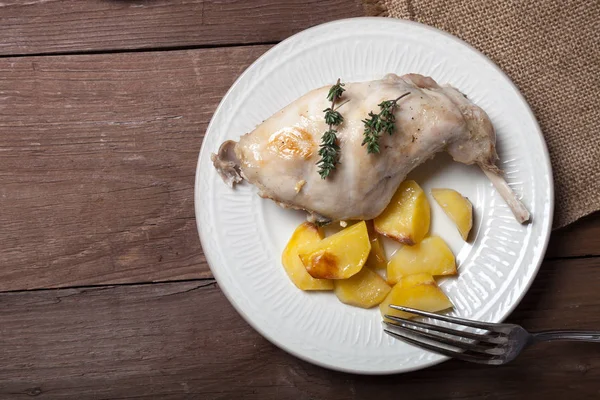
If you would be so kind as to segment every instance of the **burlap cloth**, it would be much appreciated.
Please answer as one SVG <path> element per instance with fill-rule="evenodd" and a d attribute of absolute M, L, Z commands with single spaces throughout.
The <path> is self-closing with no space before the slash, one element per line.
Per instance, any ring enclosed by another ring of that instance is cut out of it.
<path fill-rule="evenodd" d="M 520 89 L 537 117 L 550 152 L 555 184 L 555 213 L 553 229 L 562 227 L 584 216 L 600 209 L 600 0 L 569 1 L 547 0 L 515 0 L 511 1 L 481 0 L 454 1 L 444 0 L 363 0 L 367 14 L 393 17 L 417 21 L 446 31 L 464 40 L 484 53 L 505 71 Z"/>

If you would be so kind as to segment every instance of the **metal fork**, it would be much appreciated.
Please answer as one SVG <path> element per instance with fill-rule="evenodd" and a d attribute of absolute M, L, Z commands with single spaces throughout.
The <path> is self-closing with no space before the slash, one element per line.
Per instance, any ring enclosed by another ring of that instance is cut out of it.
<path fill-rule="evenodd" d="M 383 330 L 393 337 L 422 348 L 442 355 L 465 361 L 490 365 L 499 365 L 507 363 L 516 358 L 526 347 L 539 342 L 561 340 L 595 342 L 600 342 L 600 331 L 565 330 L 530 333 L 520 326 L 515 324 L 497 323 L 486 323 L 432 313 L 401 306 L 389 305 L 394 309 L 438 320 L 487 331 L 483 333 L 478 333 L 454 329 L 425 322 L 396 317 L 391 315 L 385 315 L 384 323 L 390 328 Z"/>

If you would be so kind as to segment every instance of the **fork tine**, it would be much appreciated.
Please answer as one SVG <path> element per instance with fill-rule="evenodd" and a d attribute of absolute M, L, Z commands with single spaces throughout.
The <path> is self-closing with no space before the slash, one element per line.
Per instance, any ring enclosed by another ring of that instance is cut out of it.
<path fill-rule="evenodd" d="M 419 347 L 436 353 L 442 355 L 461 360 L 475 363 L 491 365 L 498 365 L 502 364 L 502 360 L 492 358 L 488 356 L 466 354 L 429 344 L 409 337 L 403 334 L 398 333 L 385 329 L 384 330 L 385 332 L 393 337 Z"/>
<path fill-rule="evenodd" d="M 484 354 L 495 355 L 501 355 L 503 351 L 496 347 L 489 347 L 473 342 L 467 342 L 454 339 L 446 336 L 428 332 L 417 329 L 407 326 L 393 323 L 388 321 L 384 321 L 385 324 L 399 330 L 407 332 L 416 336 L 424 337 L 432 341 L 458 348 L 459 350 L 470 351 Z"/>
<path fill-rule="evenodd" d="M 410 325 L 443 333 L 475 340 L 486 343 L 495 344 L 501 344 L 506 343 L 507 338 L 499 336 L 493 336 L 485 333 L 479 334 L 466 331 L 462 331 L 446 327 L 435 325 L 421 321 L 411 320 L 390 315 L 385 315 L 386 318 L 392 321 L 400 323 L 405 326 Z"/>
<path fill-rule="evenodd" d="M 463 318 L 453 317 L 445 315 L 433 313 L 406 307 L 403 306 L 389 305 L 391 308 L 402 311 L 418 315 L 448 322 L 467 326 L 480 329 L 493 330 L 498 324 L 487 323 L 464 319 Z"/>

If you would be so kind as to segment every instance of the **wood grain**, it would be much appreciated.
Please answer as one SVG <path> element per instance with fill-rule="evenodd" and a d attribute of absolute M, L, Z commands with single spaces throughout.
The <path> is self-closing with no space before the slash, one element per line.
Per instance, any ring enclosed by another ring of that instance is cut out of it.
<path fill-rule="evenodd" d="M 0 59 L 0 225 L 0 291 L 99 284 L 130 283 L 199 278 L 211 276 L 201 251 L 195 226 L 193 207 L 193 185 L 196 162 L 204 131 L 218 102 L 237 76 L 270 46 L 251 46 L 148 53 L 8 58 Z M 563 233 L 558 232 L 550 251 L 553 257 L 599 254 L 600 218 L 583 221 L 581 229 L 576 226 Z"/>
<path fill-rule="evenodd" d="M 585 256 L 600 256 L 600 212 L 596 212 L 562 229 L 556 231 L 552 233 L 551 238 L 546 255 L 547 258 L 574 257 Z"/>
<path fill-rule="evenodd" d="M 193 188 L 196 163 L 204 132 L 217 104 L 237 76 L 269 47 L 252 47 L 152 53 L 14 58 L 0 59 L 0 235 L 0 290 L 9 290 L 210 277 L 210 273 L 200 247 L 193 210 Z"/>
<path fill-rule="evenodd" d="M 337 19 L 364 15 L 360 0 L 222 0 L 218 1 L 200 0 L 154 0 L 122 1 L 38 0 L 6 0 L 0 3 L 0 54 L 15 55 L 114 50 L 277 42 L 311 26 Z"/>
<path fill-rule="evenodd" d="M 512 364 L 498 368 L 486 367 L 451 361 L 424 371 L 385 377 L 358 376 L 329 371 L 296 359 L 268 343 L 242 320 L 211 281 L 201 281 L 95 288 L 49 290 L 0 294 L 0 399 L 24 399 L 34 395 L 42 399 L 149 399 L 153 398 L 250 399 L 359 399 L 376 398 L 441 399 L 596 398 L 600 393 L 600 353 L 593 344 L 551 343 L 532 348 Z M 536 330 L 555 328 L 600 328 L 600 298 L 596 295 L 600 274 L 596 259 L 576 259 L 546 262 L 529 293 L 510 319 Z"/>

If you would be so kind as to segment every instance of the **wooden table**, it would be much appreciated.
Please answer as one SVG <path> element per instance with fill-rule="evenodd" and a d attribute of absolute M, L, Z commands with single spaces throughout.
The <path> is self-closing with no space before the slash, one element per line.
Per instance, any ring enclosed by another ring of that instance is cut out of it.
<path fill-rule="evenodd" d="M 212 278 L 198 240 L 193 209 L 193 189 L 196 161 L 206 127 L 220 99 L 239 74 L 272 45 L 298 31 L 329 20 L 363 15 L 361 0 L 144 1 L 10 0 L 0 3 L 0 335 L 0 399 L 40 398 L 47 399 L 183 398 L 214 399 L 332 399 L 365 398 L 451 399 L 560 398 L 600 398 L 600 347 L 588 344 L 549 343 L 530 350 L 509 366 L 489 368 L 452 361 L 420 372 L 384 377 L 357 376 L 326 370 L 299 360 L 278 349 L 250 328 L 231 307 Z M 569 328 L 600 329 L 600 216 L 595 215 L 553 234 L 549 250 L 536 282 L 510 319 L 532 329 Z"/>

